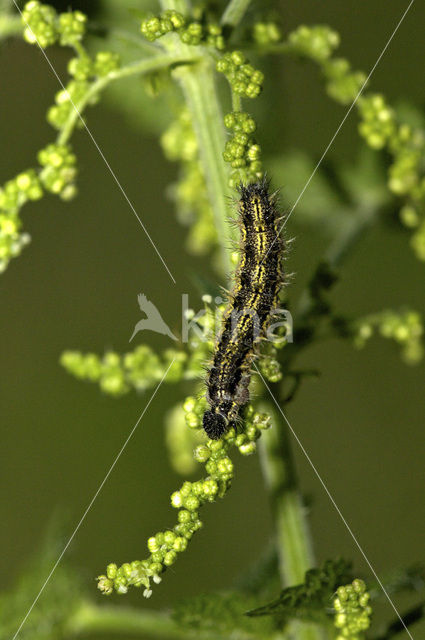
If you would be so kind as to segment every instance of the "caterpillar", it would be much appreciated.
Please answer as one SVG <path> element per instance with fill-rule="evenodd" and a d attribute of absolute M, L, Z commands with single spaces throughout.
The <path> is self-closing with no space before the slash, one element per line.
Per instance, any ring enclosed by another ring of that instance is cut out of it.
<path fill-rule="evenodd" d="M 223 436 L 237 420 L 241 409 L 249 400 L 249 386 L 251 364 L 254 357 L 254 346 L 264 335 L 277 302 L 280 290 L 283 283 L 283 274 L 281 266 L 284 244 L 279 234 L 279 214 L 276 204 L 276 194 L 269 194 L 269 183 L 265 178 L 263 181 L 246 185 L 240 184 L 238 188 L 240 198 L 238 206 L 241 235 L 241 257 L 235 273 L 235 283 L 224 313 L 220 335 L 216 343 L 211 366 L 207 373 L 206 385 L 207 389 L 206 397 L 210 407 L 203 415 L 203 427 L 209 438 L 217 440 Z"/>

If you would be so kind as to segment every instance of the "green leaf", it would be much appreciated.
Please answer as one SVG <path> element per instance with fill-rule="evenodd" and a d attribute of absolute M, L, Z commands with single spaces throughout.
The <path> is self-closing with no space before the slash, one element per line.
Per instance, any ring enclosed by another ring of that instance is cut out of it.
<path fill-rule="evenodd" d="M 384 632 L 375 638 L 375 640 L 390 640 L 394 637 L 405 632 L 405 626 L 409 628 L 411 625 L 424 619 L 425 615 L 425 602 L 422 602 L 401 613 L 401 616 L 403 622 L 397 617 L 387 626 Z"/>
<path fill-rule="evenodd" d="M 250 617 L 265 616 L 278 616 L 286 622 L 292 619 L 311 621 L 322 620 L 333 603 L 331 599 L 337 587 L 351 580 L 351 564 L 343 559 L 339 559 L 335 561 L 327 560 L 321 569 L 311 569 L 305 573 L 305 583 L 284 589 L 276 600 L 255 609 L 248 611 L 246 615 Z"/>

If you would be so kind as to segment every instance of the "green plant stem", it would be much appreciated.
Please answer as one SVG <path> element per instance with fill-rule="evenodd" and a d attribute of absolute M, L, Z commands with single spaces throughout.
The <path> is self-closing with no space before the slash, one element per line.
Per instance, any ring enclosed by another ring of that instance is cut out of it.
<path fill-rule="evenodd" d="M 234 27 L 238 25 L 247 9 L 251 1 L 252 0 L 231 0 L 225 10 L 222 16 L 221 20 L 221 24 L 232 27 Z"/>
<path fill-rule="evenodd" d="M 311 537 L 307 520 L 307 516 L 298 487 L 298 481 L 294 463 L 289 430 L 281 415 L 276 412 L 275 408 L 268 403 L 266 410 L 272 417 L 272 428 L 263 433 L 260 443 L 260 457 L 262 469 L 270 497 L 276 532 L 280 576 L 283 587 L 303 583 L 306 571 L 314 566 L 314 557 Z M 323 636 L 322 629 L 315 625 L 295 622 L 293 626 L 294 637 L 298 640 L 321 640 Z M 273 385 L 272 393 L 280 405 L 279 390 L 279 385 Z"/>
<path fill-rule="evenodd" d="M 97 606 L 86 602 L 72 614 L 66 628 L 66 637 L 85 637 L 91 633 L 112 635 L 116 633 L 119 638 L 127 634 L 136 635 L 144 638 L 148 635 L 153 638 L 166 638 L 170 640 L 185 640 L 193 636 L 187 630 L 178 626 L 169 615 L 156 611 L 150 611 L 145 609 L 111 606 Z M 196 637 L 205 640 L 216 640 L 217 635 L 196 631 Z"/>
<path fill-rule="evenodd" d="M 223 116 L 216 92 L 213 74 L 210 63 L 206 61 L 197 65 L 195 69 L 179 69 L 176 73 L 179 78 L 188 108 L 192 116 L 192 120 L 200 151 L 200 159 L 204 170 L 209 198 L 214 214 L 214 222 L 221 250 L 221 263 L 224 275 L 229 276 L 232 269 L 230 259 L 230 248 L 232 237 L 232 232 L 227 222 L 229 216 L 228 199 L 230 195 L 227 172 L 222 155 L 225 143 L 225 136 L 223 128 Z"/>
<path fill-rule="evenodd" d="M 190 46 L 182 43 L 177 35 L 171 35 L 167 40 L 163 39 L 169 51 L 173 51 L 183 57 L 199 52 L 200 60 L 197 64 L 186 68 L 181 67 L 175 70 L 174 74 L 182 89 L 186 104 L 190 112 L 193 126 L 197 140 L 200 154 L 200 160 L 203 170 L 210 202 L 213 210 L 214 222 L 221 249 L 221 262 L 222 274 L 228 277 L 232 270 L 230 259 L 231 242 L 234 237 L 234 233 L 227 221 L 229 216 L 228 201 L 230 194 L 228 183 L 228 173 L 222 156 L 226 139 L 220 102 L 218 98 L 213 69 L 214 61 L 203 47 Z M 188 6 L 186 0 L 161 0 L 161 8 L 166 9 L 174 9 L 184 14 L 188 14 Z"/>
<path fill-rule="evenodd" d="M 293 458 L 288 428 L 281 417 L 273 407 L 268 406 L 267 411 L 272 411 L 273 421 L 273 428 L 265 431 L 261 439 L 262 445 L 260 449 L 262 469 L 271 499 L 277 533 L 280 574 L 282 579 L 283 586 L 289 586 L 303 582 L 305 572 L 313 566 L 314 562 L 311 538 L 305 520 L 305 513 L 298 490 L 298 483 Z M 272 394 L 278 393 L 278 388 L 275 384 Z"/>
<path fill-rule="evenodd" d="M 241 111 L 241 97 L 233 91 L 232 92 L 232 110 L 236 112 Z"/>

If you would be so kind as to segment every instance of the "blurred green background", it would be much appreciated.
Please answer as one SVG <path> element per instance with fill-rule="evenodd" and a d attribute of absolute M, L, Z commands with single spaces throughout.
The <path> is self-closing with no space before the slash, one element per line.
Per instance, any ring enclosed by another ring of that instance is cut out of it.
<path fill-rule="evenodd" d="M 173 284 L 85 131 L 78 132 L 74 139 L 80 167 L 79 196 L 70 204 L 51 197 L 26 207 L 22 218 L 33 242 L 0 278 L 1 412 L 2 431 L 0 496 L 3 507 L 0 534 L 2 588 L 10 587 L 39 546 L 49 521 L 57 511 L 64 513 L 70 535 L 149 398 L 151 393 L 114 400 L 101 394 L 96 386 L 75 381 L 57 363 L 63 349 L 100 352 L 110 348 L 124 352 L 139 314 L 136 297 L 140 291 L 153 300 L 170 326 L 179 328 L 181 310 L 180 293 L 187 292 L 194 308 L 200 307 L 200 293 L 194 284 L 193 273 L 214 278 L 210 261 L 189 256 L 184 250 L 185 231 L 176 220 L 166 189 L 176 175 L 176 167 L 164 161 L 154 130 L 126 116 L 112 97 L 88 112 L 89 127 L 176 279 Z M 406 367 L 393 344 L 376 339 L 360 352 L 339 341 L 327 341 L 303 354 L 302 363 L 323 372 L 318 381 L 306 381 L 289 415 L 293 426 L 379 576 L 424 557 L 424 366 Z M 80 568 L 96 599 L 94 579 L 111 560 L 120 563 L 145 556 L 145 538 L 175 521 L 168 497 L 181 480 L 169 467 L 163 429 L 165 410 L 186 396 L 192 387 L 162 386 L 66 554 Z M 272 534 L 272 524 L 257 457 L 237 460 L 236 480 L 227 498 L 204 510 L 205 526 L 153 594 L 149 607 L 171 606 L 178 597 L 226 587 L 258 554 Z M 327 98 L 315 67 L 285 58 L 269 58 L 266 88 L 255 106 L 268 105 L 259 124 L 259 138 L 267 158 L 298 149 L 318 160 L 346 111 Z M 45 113 L 59 86 L 40 51 L 21 42 L 8 41 L 0 50 L 0 182 L 33 165 L 36 151 L 55 138 L 45 119 Z M 333 294 L 342 309 L 360 314 L 406 303 L 424 313 L 425 268 L 408 249 L 408 234 L 391 225 L 374 229 L 346 264 L 343 278 Z M 408 3 L 396 0 L 390 3 L 330 0 L 326 2 L 290 1 L 276 3 L 285 33 L 301 24 L 327 23 L 341 34 L 341 52 L 355 67 L 369 72 Z M 405 100 L 423 107 L 425 95 L 423 77 L 425 5 L 415 3 L 373 76 L 371 88 L 384 92 L 390 103 Z M 339 555 L 354 559 L 359 574 L 370 578 L 369 569 L 308 464 L 294 443 L 303 492 L 312 497 L 311 519 L 318 561 Z M 297 209 L 288 223 L 289 234 L 297 237 L 288 268 L 296 274 L 291 290 L 295 299 L 326 245 L 326 239 L 297 225 Z M 356 162 L 360 143 L 353 111 L 328 154 L 333 163 Z M 126 6 L 146 8 L 147 2 L 90 2 L 100 23 L 103 15 L 115 13 L 117 22 L 128 20 Z M 52 49 L 49 55 L 60 76 L 65 77 L 67 52 Z M 168 345 L 167 338 L 147 333 L 135 337 L 160 349 Z M 147 605 L 136 591 L 126 600 Z M 135 81 L 144 107 L 143 85 Z M 86 3 L 68 3 L 73 9 Z"/>

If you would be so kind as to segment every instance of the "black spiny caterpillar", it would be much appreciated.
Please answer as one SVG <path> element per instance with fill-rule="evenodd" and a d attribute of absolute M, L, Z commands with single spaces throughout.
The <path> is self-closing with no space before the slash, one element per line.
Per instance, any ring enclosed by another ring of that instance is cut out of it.
<path fill-rule="evenodd" d="M 203 427 L 210 439 L 219 439 L 237 420 L 241 407 L 249 401 L 248 389 L 255 343 L 263 336 L 268 326 L 273 310 L 276 306 L 283 279 L 281 264 L 284 244 L 279 234 L 279 213 L 276 207 L 275 194 L 269 194 L 269 183 L 266 180 L 253 184 L 239 186 L 239 214 L 241 234 L 241 258 L 235 274 L 235 284 L 224 315 L 221 333 L 215 347 L 212 364 L 207 374 L 207 400 L 211 407 L 203 415 Z"/>

